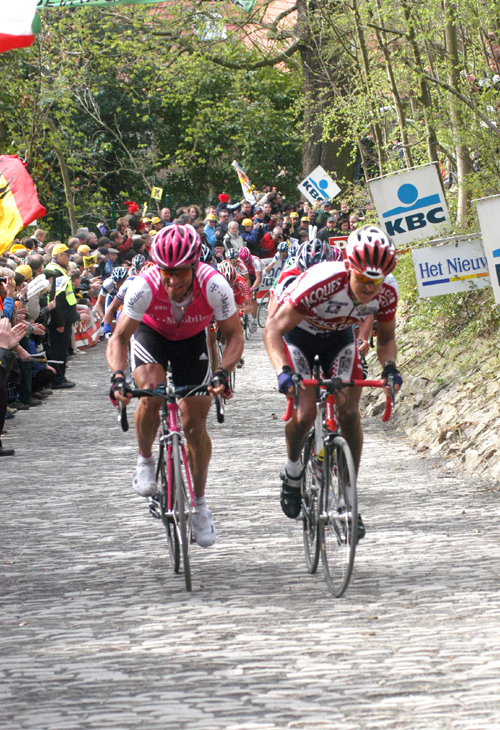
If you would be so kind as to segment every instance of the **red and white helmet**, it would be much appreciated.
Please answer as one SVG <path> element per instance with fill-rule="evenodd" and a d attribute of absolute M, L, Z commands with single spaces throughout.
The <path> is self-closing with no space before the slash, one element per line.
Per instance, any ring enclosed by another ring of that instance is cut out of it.
<path fill-rule="evenodd" d="M 387 276 L 396 266 L 396 249 L 390 237 L 378 227 L 373 225 L 368 225 L 351 232 L 347 241 L 346 250 L 350 268 L 367 278 L 376 279 Z"/>
<path fill-rule="evenodd" d="M 173 225 L 162 228 L 155 237 L 151 249 L 151 259 L 161 268 L 186 268 L 190 266 L 196 266 L 200 258 L 201 250 L 201 239 L 199 235 L 191 225 L 187 224 L 185 225 Z"/>
<path fill-rule="evenodd" d="M 242 246 L 238 251 L 238 255 L 241 261 L 244 263 L 248 262 L 250 258 L 250 251 L 246 246 Z"/>
<path fill-rule="evenodd" d="M 237 273 L 234 267 L 229 260 L 225 259 L 220 263 L 218 265 L 219 272 L 223 275 L 231 286 L 235 285 L 237 278 Z"/>

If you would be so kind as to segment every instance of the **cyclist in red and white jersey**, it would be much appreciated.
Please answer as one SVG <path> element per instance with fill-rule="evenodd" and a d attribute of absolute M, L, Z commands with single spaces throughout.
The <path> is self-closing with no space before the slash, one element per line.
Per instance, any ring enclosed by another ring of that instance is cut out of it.
<path fill-rule="evenodd" d="M 250 289 L 251 285 L 248 268 L 239 257 L 239 249 L 233 248 L 227 251 L 226 257 L 231 263 L 234 267 L 239 275 L 241 275 L 245 280 L 249 289 Z"/>
<path fill-rule="evenodd" d="M 311 376 L 314 357 L 318 354 L 325 377 L 362 378 L 362 371 L 352 326 L 376 314 L 379 325 L 379 338 L 377 342 L 377 354 L 383 368 L 382 379 L 391 374 L 395 375 L 396 391 L 403 382 L 396 367 L 395 316 L 398 299 L 398 285 L 391 273 L 396 264 L 396 251 L 392 240 L 378 227 L 366 226 L 351 233 L 348 241 L 346 262 L 326 262 L 317 264 L 299 276 L 286 291 L 284 301 L 273 317 L 267 320 L 264 338 L 269 357 L 277 373 L 279 390 L 287 395 L 293 393 L 292 376 L 295 371 L 306 378 Z M 300 514 L 303 471 L 300 454 L 316 415 L 315 395 L 312 389 L 300 389 L 299 406 L 286 426 L 286 436 L 288 457 L 282 477 L 281 506 L 287 517 L 296 518 Z M 338 408 L 338 419 L 343 434 L 350 446 L 357 470 L 360 461 L 363 440 L 359 412 L 360 388 L 346 388 Z M 360 538 L 365 534 L 362 522 L 358 527 Z"/>
<path fill-rule="evenodd" d="M 238 251 L 240 261 L 247 267 L 251 284 L 250 291 L 253 301 L 253 311 L 252 313 L 253 319 L 251 323 L 251 333 L 256 332 L 257 328 L 257 312 L 258 308 L 257 295 L 262 282 L 263 270 L 263 264 L 260 258 L 252 254 L 248 248 L 245 246 Z"/>
<path fill-rule="evenodd" d="M 113 402 L 129 403 L 131 397 L 124 376 L 127 359 L 127 347 L 130 340 L 133 375 L 138 388 L 149 388 L 165 382 L 167 366 L 170 362 L 174 386 L 206 384 L 212 394 L 229 393 L 228 374 L 240 359 L 243 349 L 243 336 L 232 290 L 224 278 L 211 265 L 200 262 L 201 240 L 191 225 L 174 225 L 163 228 L 156 236 L 150 253 L 155 265 L 141 272 L 128 287 L 121 315 L 113 335 L 108 342 L 107 355 L 108 365 L 112 371 L 110 395 Z M 199 545 L 209 547 L 215 540 L 215 527 L 204 496 L 211 451 L 211 443 L 206 428 L 206 420 L 212 399 L 209 395 L 183 398 L 180 405 L 182 423 L 188 446 L 188 456 L 193 478 L 196 508 L 193 514 L 193 533 Z M 156 398 L 141 398 L 134 418 L 139 449 L 138 461 L 133 480 L 134 492 L 147 498 L 156 493 L 156 476 L 152 448 L 160 421 L 159 412 L 161 401 Z M 213 386 L 207 331 L 213 315 L 227 342 L 220 368 L 213 375 L 218 377 L 218 386 Z"/>
<path fill-rule="evenodd" d="M 235 301 L 238 307 L 248 314 L 252 314 L 253 308 L 252 301 L 249 288 L 245 280 L 236 270 L 232 263 L 228 260 L 223 260 L 218 267 L 220 272 L 225 278 L 232 289 Z"/>

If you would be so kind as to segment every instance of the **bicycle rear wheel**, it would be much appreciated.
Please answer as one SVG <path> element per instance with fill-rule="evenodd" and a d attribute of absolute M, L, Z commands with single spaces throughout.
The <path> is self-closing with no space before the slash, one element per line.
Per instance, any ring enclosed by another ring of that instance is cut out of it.
<path fill-rule="evenodd" d="M 313 454 L 314 435 L 312 431 L 304 447 L 303 451 L 304 477 L 302 489 L 302 510 L 303 532 L 304 549 L 307 568 L 311 575 L 315 573 L 318 566 L 320 550 L 320 542 L 318 538 L 319 529 L 318 526 L 320 486 L 317 474 L 317 465 L 316 460 Z"/>
<path fill-rule="evenodd" d="M 166 530 L 168 550 L 171 564 L 175 573 L 179 573 L 180 569 L 180 544 L 175 524 L 176 500 L 175 490 L 172 496 L 172 504 L 168 505 L 168 489 L 167 464 L 165 460 L 165 449 L 161 441 L 157 470 L 157 479 L 160 510 L 161 518 Z"/>
<path fill-rule="evenodd" d="M 177 532 L 182 552 L 186 590 L 190 592 L 192 588 L 189 552 L 189 548 L 191 536 L 191 508 L 190 497 L 187 491 L 187 483 L 182 464 L 180 438 L 178 433 L 172 434 L 172 452 L 175 490 L 177 503 L 176 508 L 176 521 Z"/>
<path fill-rule="evenodd" d="M 347 588 L 353 570 L 357 540 L 357 527 L 358 521 L 356 479 L 355 466 L 349 446 L 342 437 L 336 436 L 325 449 L 321 496 L 321 509 L 319 519 L 319 535 L 323 573 L 329 589 L 335 597 L 341 597 Z"/>
<path fill-rule="evenodd" d="M 258 323 L 261 328 L 265 327 L 267 319 L 268 312 L 268 308 L 270 297 L 270 289 L 266 292 L 265 292 L 259 303 L 257 313 L 257 319 Z"/>

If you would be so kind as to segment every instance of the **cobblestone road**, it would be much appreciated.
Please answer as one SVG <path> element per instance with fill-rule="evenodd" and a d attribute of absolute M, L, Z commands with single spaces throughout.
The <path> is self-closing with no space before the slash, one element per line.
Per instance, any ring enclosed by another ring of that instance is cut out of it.
<path fill-rule="evenodd" d="M 16 457 L 2 460 L 1 496 L 2 528 L 1 589 L 0 728 L 48 730 L 106 729 L 273 730 L 280 728 L 367 728 L 452 729 L 500 728 L 500 494 L 463 479 L 411 452 L 396 435 L 386 435 L 379 419 L 365 423 L 366 439 L 360 485 L 360 507 L 368 532 L 358 551 L 354 578 L 344 599 L 334 600 L 327 591 L 322 575 L 310 576 L 305 569 L 300 525 L 284 518 L 279 505 L 277 476 L 283 460 L 282 400 L 258 333 L 246 348 L 246 367 L 238 376 L 237 396 L 228 408 L 225 426 L 212 425 L 214 453 L 207 495 L 218 527 L 218 543 L 208 551 L 192 546 L 193 594 L 185 594 L 183 578 L 171 573 L 162 526 L 148 516 L 144 500 L 132 494 L 131 474 L 135 458 L 134 432 L 122 435 L 106 397 L 108 379 L 102 343 L 72 363 L 69 375 L 79 383 L 75 390 L 56 392 L 45 405 L 7 422 L 6 445 L 16 447 Z"/>

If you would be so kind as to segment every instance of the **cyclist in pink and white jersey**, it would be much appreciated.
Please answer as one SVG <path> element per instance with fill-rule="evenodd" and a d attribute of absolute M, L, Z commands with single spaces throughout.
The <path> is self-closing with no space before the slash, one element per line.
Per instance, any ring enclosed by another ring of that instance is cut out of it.
<path fill-rule="evenodd" d="M 121 315 L 113 335 L 108 342 L 107 358 L 112 374 L 111 397 L 113 402 L 129 403 L 131 397 L 125 382 L 124 373 L 127 361 L 127 348 L 130 340 L 133 375 L 138 388 L 149 388 L 165 382 L 167 366 L 170 362 L 174 386 L 206 384 L 212 394 L 230 394 L 228 382 L 229 373 L 240 359 L 243 349 L 243 336 L 231 287 L 215 268 L 200 261 L 201 240 L 191 225 L 173 225 L 164 228 L 156 235 L 151 251 L 151 257 L 155 265 L 140 273 L 128 287 Z M 194 536 L 200 546 L 209 547 L 215 540 L 215 527 L 204 496 L 211 451 L 211 443 L 206 428 L 206 420 L 212 400 L 210 396 L 185 397 L 180 403 L 181 419 L 188 446 L 188 456 L 193 478 L 196 508 L 192 521 Z M 156 398 L 141 398 L 134 418 L 139 449 L 138 463 L 133 478 L 134 492 L 148 498 L 156 493 L 156 476 L 152 448 L 160 421 L 159 412 L 161 401 Z M 226 340 L 226 346 L 220 367 L 212 375 L 218 377 L 219 385 L 213 385 L 207 329 L 213 315 Z"/>
<path fill-rule="evenodd" d="M 396 252 L 393 242 L 382 230 L 374 226 L 366 226 L 351 233 L 348 241 L 346 262 L 329 262 L 319 263 L 306 271 L 287 289 L 283 303 L 273 317 L 268 318 L 264 334 L 264 341 L 271 361 L 277 372 L 279 390 L 286 395 L 293 393 L 292 375 L 296 372 L 305 378 L 310 377 L 315 356 L 319 356 L 324 377 L 362 378 L 362 371 L 352 326 L 376 314 L 378 323 L 377 355 L 383 368 L 382 379 L 394 374 L 396 391 L 403 382 L 396 367 L 395 316 L 398 298 L 398 285 L 391 273 L 396 264 Z M 300 389 L 299 406 L 286 426 L 286 436 L 288 457 L 282 477 L 281 506 L 287 517 L 296 518 L 300 514 L 303 471 L 300 454 L 316 415 L 315 395 L 312 389 Z M 338 408 L 338 417 L 341 430 L 351 449 L 357 470 L 359 466 L 363 440 L 359 411 L 360 388 L 346 388 Z M 358 525 L 358 539 L 364 535 L 364 527 L 361 521 Z"/>

